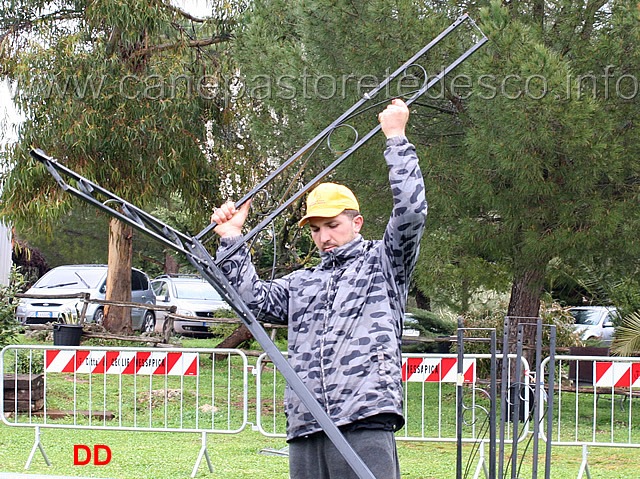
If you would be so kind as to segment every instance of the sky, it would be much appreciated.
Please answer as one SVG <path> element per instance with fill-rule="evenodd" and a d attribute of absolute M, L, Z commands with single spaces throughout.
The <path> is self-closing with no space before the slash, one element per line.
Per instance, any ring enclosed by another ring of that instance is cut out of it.
<path fill-rule="evenodd" d="M 9 83 L 7 80 L 0 80 L 0 145 L 4 145 L 7 143 L 13 142 L 17 139 L 16 132 L 16 128 L 20 121 L 20 117 L 19 113 L 14 106 L 11 97 Z"/>

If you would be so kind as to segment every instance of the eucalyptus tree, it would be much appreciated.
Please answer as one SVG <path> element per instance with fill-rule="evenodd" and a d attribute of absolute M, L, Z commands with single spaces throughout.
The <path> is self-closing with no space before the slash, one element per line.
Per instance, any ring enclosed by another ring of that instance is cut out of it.
<path fill-rule="evenodd" d="M 57 219 L 70 210 L 72 201 L 28 155 L 29 148 L 39 147 L 68 166 L 127 200 L 142 206 L 154 198 L 176 192 L 181 193 L 188 211 L 199 213 L 201 227 L 207 219 L 206 211 L 220 200 L 218 192 L 219 173 L 208 145 L 230 115 L 220 80 L 228 63 L 224 51 L 233 34 L 235 19 L 242 7 L 239 2 L 212 2 L 212 9 L 201 17 L 188 13 L 167 0 L 72 0 L 66 1 L 13 0 L 3 2 L 0 14 L 0 75 L 16 84 L 14 100 L 26 118 L 19 128 L 19 139 L 4 158 L 10 168 L 3 185 L 2 214 L 23 227 L 55 229 Z M 111 219 L 109 229 L 109 274 L 107 299 L 130 299 L 131 231 L 129 227 Z M 112 308 L 104 323 L 113 332 L 131 332 L 131 323 L 126 310 Z M 225 149 L 218 148 L 218 159 Z"/>
<path fill-rule="evenodd" d="M 491 41 L 414 106 L 410 135 L 417 147 L 428 191 L 430 216 L 415 280 L 422 292 L 460 291 L 463 280 L 476 289 L 504 284 L 505 273 L 510 277 L 511 297 L 507 312 L 514 335 L 518 325 L 538 316 L 544 281 L 550 261 L 560 258 L 567 263 L 576 262 L 584 255 L 600 258 L 602 265 L 637 256 L 639 140 L 635 127 L 638 116 L 638 89 L 640 17 L 637 2 L 629 0 L 477 2 L 429 2 L 374 0 L 307 0 L 303 1 L 257 0 L 237 45 L 247 82 L 254 82 L 254 98 L 262 107 L 263 115 L 255 120 L 253 132 L 275 148 L 289 148 L 331 121 L 365 91 L 365 79 L 373 87 L 385 71 L 392 71 L 464 11 L 472 14 Z M 380 159 L 381 142 L 374 141 L 333 175 L 354 185 L 358 196 L 366 198 L 363 207 L 371 236 L 379 235 L 388 209 L 384 167 Z M 462 47 L 454 41 L 432 55 L 431 63 L 445 65 Z M 271 78 L 271 95 L 262 95 L 258 83 Z M 324 89 L 328 81 L 346 86 L 342 97 L 340 88 Z M 442 280 L 458 282 L 457 287 L 447 287 Z"/>

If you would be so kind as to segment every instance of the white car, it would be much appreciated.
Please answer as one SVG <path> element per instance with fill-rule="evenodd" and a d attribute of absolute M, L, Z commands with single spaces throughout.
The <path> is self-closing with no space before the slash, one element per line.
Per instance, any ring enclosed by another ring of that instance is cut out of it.
<path fill-rule="evenodd" d="M 193 320 L 174 319 L 173 331 L 181 334 L 202 335 L 209 335 L 209 327 L 214 323 L 206 320 L 215 316 L 216 311 L 230 309 L 229 305 L 224 301 L 210 283 L 196 275 L 163 275 L 156 278 L 151 282 L 156 296 L 158 305 L 167 306 L 177 306 L 176 315 L 193 317 Z M 165 332 L 166 323 L 165 319 L 167 313 L 158 312 L 158 328 Z"/>
<path fill-rule="evenodd" d="M 25 294 L 37 296 L 50 296 L 83 293 L 89 293 L 91 299 L 105 300 L 107 271 L 107 265 L 66 265 L 54 268 L 41 277 Z M 57 322 L 60 315 L 65 312 L 82 312 L 83 302 L 77 298 L 56 298 L 50 299 L 24 298 L 20 300 L 16 313 L 16 317 L 21 324 L 43 324 L 49 322 Z M 147 275 L 139 270 L 133 268 L 131 273 L 132 287 L 132 302 L 154 305 L 156 300 Z M 153 331 L 155 326 L 155 316 L 153 311 L 142 308 L 131 308 L 132 324 L 133 329 L 148 332 Z M 101 323 L 104 316 L 103 306 L 95 303 L 88 303 L 84 322 L 92 322 Z"/>
<path fill-rule="evenodd" d="M 579 333 L 582 340 L 596 339 L 602 341 L 603 345 L 608 346 L 612 343 L 615 332 L 615 323 L 620 315 L 615 307 L 597 306 L 581 306 L 579 307 L 573 307 L 569 309 L 570 314 L 575 318 L 574 329 Z"/>
<path fill-rule="evenodd" d="M 412 313 L 405 313 L 404 317 L 403 326 L 403 334 L 402 332 L 403 337 L 419 337 L 420 333 L 418 329 L 415 329 L 418 327 L 419 323 L 417 319 Z"/>

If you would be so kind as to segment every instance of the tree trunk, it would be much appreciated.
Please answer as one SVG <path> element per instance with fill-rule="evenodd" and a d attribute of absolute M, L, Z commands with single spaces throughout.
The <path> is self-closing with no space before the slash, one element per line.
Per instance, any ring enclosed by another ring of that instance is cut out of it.
<path fill-rule="evenodd" d="M 431 303 L 430 298 L 426 296 L 416 287 L 415 290 L 415 296 L 416 304 L 417 308 L 426 310 L 431 311 Z"/>
<path fill-rule="evenodd" d="M 253 337 L 251 333 L 245 325 L 241 324 L 227 337 L 220 343 L 215 347 L 220 349 L 227 348 L 232 349 L 237 347 L 244 342 L 252 338 Z M 215 361 L 220 361 L 225 359 L 228 357 L 224 354 L 213 354 L 212 357 Z"/>
<path fill-rule="evenodd" d="M 536 326 L 525 323 L 531 323 L 535 324 L 538 317 L 545 273 L 545 264 L 517 269 L 514 275 L 510 300 L 507 313 L 509 319 L 508 352 L 514 354 L 517 350 L 517 341 L 518 325 L 526 324 L 523 328 L 523 346 L 535 345 L 536 337 Z M 533 368 L 534 352 L 529 349 L 524 349 L 523 355 Z"/>
<path fill-rule="evenodd" d="M 108 273 L 106 287 L 106 300 L 131 302 L 131 275 L 132 253 L 132 227 L 112 218 L 109 223 Z M 130 335 L 132 331 L 131 310 L 127 307 L 106 305 L 105 310 L 104 325 L 107 330 L 115 334 Z"/>
<path fill-rule="evenodd" d="M 175 257 L 171 255 L 168 251 L 165 251 L 164 274 L 177 274 L 179 271 L 179 266 L 180 266 Z"/>
<path fill-rule="evenodd" d="M 215 347 L 217 348 L 235 348 L 244 342 L 252 338 L 252 334 L 244 324 L 242 324 L 237 328 L 226 338 L 222 342 Z"/>
<path fill-rule="evenodd" d="M 460 301 L 461 305 L 460 311 L 463 315 L 469 311 L 471 298 L 469 283 L 468 277 L 467 279 L 466 277 L 462 279 L 461 286 L 461 297 Z"/>

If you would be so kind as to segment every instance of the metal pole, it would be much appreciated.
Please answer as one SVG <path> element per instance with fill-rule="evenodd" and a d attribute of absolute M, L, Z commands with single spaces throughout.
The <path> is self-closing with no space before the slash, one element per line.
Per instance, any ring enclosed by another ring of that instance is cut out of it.
<path fill-rule="evenodd" d="M 508 390 L 508 384 L 509 370 L 508 366 L 509 336 L 509 317 L 505 316 L 503 327 L 502 361 L 501 374 L 501 403 L 500 426 L 499 466 L 498 469 L 498 478 L 503 479 L 504 471 L 504 458 L 505 436 L 505 426 L 507 410 L 509 409 Z"/>
<path fill-rule="evenodd" d="M 368 92 L 359 100 L 275 170 L 236 203 L 237 207 L 247 201 L 300 158 L 344 122 L 354 116 L 359 108 L 370 101 L 392 81 L 416 63 L 419 59 L 464 22 L 469 21 L 482 37 L 474 45 L 460 56 L 425 85 L 406 102 L 409 105 L 442 79 L 447 74 L 465 60 L 488 40 L 484 34 L 467 14 L 463 14 L 448 27 L 372 90 Z M 288 201 L 270 215 L 253 230 L 244 237 L 243 241 L 247 241 L 264 228 L 276 216 L 328 174 L 325 170 L 312 180 Z M 330 168 L 333 169 L 357 149 L 380 129 L 378 125 L 361 141 L 347 150 L 341 157 L 332 164 Z M 196 239 L 201 240 L 217 225 L 211 224 L 196 235 Z"/>
<path fill-rule="evenodd" d="M 37 448 L 39 449 L 47 465 L 48 466 L 52 466 L 47 456 L 43 446 L 40 439 L 41 435 L 40 428 L 39 426 L 35 426 L 35 441 L 25 466 L 25 471 L 29 468 L 34 457 Z M 17 388 L 16 390 L 16 397 L 17 395 Z"/>
<path fill-rule="evenodd" d="M 196 476 L 198 468 L 201 463 L 203 457 L 205 457 L 208 465 L 209 470 L 212 474 L 214 472 L 210 458 L 207 449 L 207 433 L 203 431 L 201 438 L 201 448 L 195 464 L 190 477 L 193 478 Z"/>
<path fill-rule="evenodd" d="M 516 479 L 517 468 L 516 467 L 515 461 L 517 457 L 517 450 L 519 431 L 520 412 L 521 388 L 521 384 L 520 380 L 521 374 L 521 361 L 523 350 L 523 325 L 519 323 L 518 328 L 517 341 L 516 366 L 515 379 L 512 383 L 513 388 L 511 391 L 512 396 L 510 402 L 513 406 L 511 412 L 513 420 L 513 427 L 511 460 L 511 479 Z"/>
<path fill-rule="evenodd" d="M 296 193 L 276 208 L 238 242 L 229 248 L 225 256 L 215 260 L 219 264 L 238 250 L 242 244 L 252 239 L 258 234 L 285 210 L 303 196 L 332 171 L 336 168 L 353 153 L 381 130 L 381 125 L 378 124 L 338 158 L 318 174 Z M 406 102 L 407 106 L 411 104 L 445 76 L 489 40 L 484 37 L 464 53 L 456 60 L 443 70 L 410 98 Z M 211 223 L 195 237 L 199 239 L 205 237 L 208 232 L 217 225 Z M 238 206 L 250 198 L 257 193 L 258 189 L 254 189 L 235 205 Z"/>
<path fill-rule="evenodd" d="M 538 467 L 539 436 L 540 428 L 540 412 L 541 406 L 540 402 L 541 398 L 541 380 L 542 372 L 540 372 L 542 344 L 542 318 L 538 317 L 536 323 L 536 376 L 535 381 L 534 412 L 535 420 L 534 427 L 533 450 L 532 479 L 537 479 Z"/>
<path fill-rule="evenodd" d="M 456 396 L 456 439 L 457 443 L 456 460 L 456 479 L 462 479 L 463 475 L 462 446 L 463 407 L 463 397 L 464 391 L 462 378 L 464 374 L 463 363 L 464 354 L 463 339 L 463 335 L 464 331 L 462 327 L 462 322 L 460 317 L 457 332 L 457 373 Z"/>
<path fill-rule="evenodd" d="M 45 165 L 62 189 L 95 206 L 110 215 L 146 234 L 176 251 L 183 253 L 191 263 L 214 287 L 235 311 L 286 379 L 288 383 L 356 473 L 360 479 L 374 479 L 373 475 L 361 459 L 353 450 L 328 415 L 276 347 L 256 318 L 232 287 L 217 266 L 216 262 L 206 250 L 200 240 L 216 225 L 209 225 L 195 237 L 188 236 L 172 228 L 135 206 L 60 164 L 41 150 L 31 150 L 31 155 Z M 406 101 L 410 104 L 422 95 L 445 75 L 464 61 L 488 40 L 466 13 L 459 18 L 449 27 L 376 88 L 343 114 L 286 163 L 292 163 L 312 145 L 331 132 L 365 102 L 377 94 L 385 85 L 412 65 L 421 56 L 466 20 L 470 21 L 482 36 L 477 42 Z M 257 234 L 287 207 L 303 195 L 365 142 L 381 129 L 378 125 L 292 197 L 275 210 L 235 246 L 236 250 L 245 242 Z M 279 173 L 283 167 L 262 182 L 253 190 L 254 194 Z M 63 179 L 62 174 L 76 181 L 76 188 L 72 187 Z M 238 206 L 250 197 L 249 193 L 239 201 Z M 105 198 L 102 202 L 93 196 L 99 194 Z M 118 209 L 112 208 L 108 203 L 115 203 Z"/>
<path fill-rule="evenodd" d="M 557 329 L 555 325 L 550 325 L 550 353 L 548 365 L 549 370 L 548 387 L 547 418 L 546 436 L 547 438 L 546 446 L 545 469 L 545 479 L 550 479 L 550 474 L 553 432 L 553 413 L 555 389 L 555 354 Z"/>
<path fill-rule="evenodd" d="M 192 264 L 232 307 L 264 350 L 268 354 L 274 365 L 282 374 L 291 388 L 295 391 L 301 401 L 309 410 L 326 434 L 360 479 L 375 479 L 374 475 L 347 441 L 328 415 L 271 339 L 268 334 L 249 308 L 216 265 L 208 261 L 202 261 L 197 258 L 206 257 L 207 253 L 203 245 L 194 238 L 190 246 L 195 252 L 188 257 Z"/>
<path fill-rule="evenodd" d="M 496 429 L 497 401 L 497 379 L 496 375 L 497 371 L 497 342 L 495 329 L 491 329 L 491 341 L 490 345 L 491 351 L 490 367 L 491 375 L 490 393 L 491 397 L 490 402 L 490 414 L 489 418 L 490 426 L 490 450 L 489 465 L 490 479 L 496 479 L 496 442 L 497 438 Z"/>

